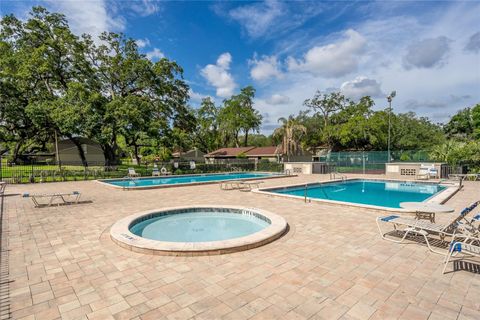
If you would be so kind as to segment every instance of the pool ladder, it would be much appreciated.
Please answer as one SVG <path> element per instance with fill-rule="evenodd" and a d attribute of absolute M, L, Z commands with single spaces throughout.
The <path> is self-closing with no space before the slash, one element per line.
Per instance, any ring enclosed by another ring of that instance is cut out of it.
<path fill-rule="evenodd" d="M 337 172 L 330 172 L 330 180 L 342 180 L 342 182 L 345 182 L 347 178 L 347 176 L 343 174 L 341 174 Z M 338 174 L 339 178 L 337 178 L 337 176 Z"/>

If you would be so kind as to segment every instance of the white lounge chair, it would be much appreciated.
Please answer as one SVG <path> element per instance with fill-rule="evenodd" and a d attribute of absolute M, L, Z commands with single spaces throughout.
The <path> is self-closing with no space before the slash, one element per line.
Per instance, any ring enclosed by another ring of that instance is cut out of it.
<path fill-rule="evenodd" d="M 429 170 L 430 166 L 427 166 L 423 164 L 421 164 L 418 172 L 416 178 L 419 180 L 427 180 L 430 178 L 430 174 Z"/>
<path fill-rule="evenodd" d="M 450 246 L 448 254 L 445 260 L 445 266 L 444 264 L 443 274 L 444 274 L 449 263 L 453 255 L 458 252 L 462 254 L 464 260 L 465 255 L 472 256 L 480 257 L 480 238 L 467 238 L 462 241 L 455 241 L 455 237 Z"/>
<path fill-rule="evenodd" d="M 80 198 L 81 194 L 81 193 L 77 191 L 74 191 L 70 193 L 63 193 L 41 194 L 34 194 L 24 193 L 23 196 L 25 198 L 31 198 L 36 208 L 42 206 L 42 204 L 37 200 L 42 198 L 46 198 L 48 199 L 48 203 L 44 204 L 43 205 L 50 206 L 54 204 L 54 200 L 61 200 L 61 202 L 57 202 L 57 205 L 64 204 L 74 203 L 76 204 Z M 73 197 L 73 201 L 68 201 L 65 199 L 69 197 Z"/>
<path fill-rule="evenodd" d="M 261 186 L 259 185 L 265 182 L 262 181 L 244 181 L 240 183 L 240 191 L 252 191 L 253 189 L 257 189 Z"/>
<path fill-rule="evenodd" d="M 190 161 L 189 165 L 190 163 L 190 168 L 191 170 L 195 170 L 196 169 L 196 165 L 195 161 Z"/>
<path fill-rule="evenodd" d="M 438 168 L 437 170 L 434 164 L 421 164 L 419 170 L 417 174 L 417 179 L 424 179 L 437 178 L 439 177 Z"/>
<path fill-rule="evenodd" d="M 410 234 L 418 235 L 423 237 L 429 249 L 433 252 L 441 254 L 446 254 L 435 250 L 431 247 L 428 236 L 431 234 L 439 234 L 440 240 L 444 241 L 446 237 L 462 236 L 466 237 L 476 233 L 478 234 L 478 230 L 473 225 L 474 218 L 470 220 L 466 220 L 466 215 L 475 209 L 480 204 L 479 200 L 470 206 L 462 210 L 458 216 L 450 224 L 446 225 L 434 223 L 428 221 L 411 218 L 401 217 L 397 215 L 393 215 L 381 217 L 377 217 L 376 222 L 380 234 L 383 239 L 397 243 L 402 243 L 406 238 Z M 404 232 L 403 237 L 399 240 L 389 239 L 386 235 L 392 231 L 384 232 L 381 227 L 381 223 L 393 224 L 393 231 Z"/>
<path fill-rule="evenodd" d="M 127 176 L 130 177 L 136 177 L 141 176 L 138 173 L 137 174 L 134 168 L 128 168 L 128 172 Z"/>

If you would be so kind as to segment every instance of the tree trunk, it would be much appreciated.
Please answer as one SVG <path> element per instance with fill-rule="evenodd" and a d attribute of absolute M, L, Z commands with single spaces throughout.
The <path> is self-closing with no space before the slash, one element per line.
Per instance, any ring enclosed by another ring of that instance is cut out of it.
<path fill-rule="evenodd" d="M 248 145 L 248 134 L 249 130 L 245 130 L 244 145 L 246 148 Z"/>
<path fill-rule="evenodd" d="M 239 141 L 238 137 L 239 133 L 240 132 L 236 131 L 234 136 L 235 140 L 235 145 L 238 149 L 239 145 Z"/>
<path fill-rule="evenodd" d="M 106 144 L 101 146 L 104 153 L 105 161 L 105 165 L 108 166 L 112 166 L 117 164 L 118 163 L 116 153 L 116 145 L 112 145 Z"/>
<path fill-rule="evenodd" d="M 137 165 L 140 165 L 141 160 L 139 156 L 139 149 L 137 144 L 133 144 L 134 148 L 134 155 L 137 162 Z"/>
<path fill-rule="evenodd" d="M 20 150 L 22 143 L 23 142 L 19 141 L 15 144 L 15 147 L 13 153 L 12 162 L 15 163 L 17 162 Z"/>
<path fill-rule="evenodd" d="M 76 146 L 83 166 L 87 167 L 88 165 L 88 163 L 86 159 L 85 153 L 79 140 L 78 137 L 72 137 L 71 135 L 67 135 L 68 139 Z"/>

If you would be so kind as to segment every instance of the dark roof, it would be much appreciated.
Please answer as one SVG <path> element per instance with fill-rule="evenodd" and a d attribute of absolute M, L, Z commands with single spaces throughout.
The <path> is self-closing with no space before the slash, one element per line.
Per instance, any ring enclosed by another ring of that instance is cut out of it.
<path fill-rule="evenodd" d="M 245 154 L 247 156 L 274 156 L 282 154 L 280 147 L 272 146 L 267 147 L 250 147 L 228 148 L 222 148 L 209 153 L 204 156 L 209 157 L 215 157 L 219 158 L 226 157 L 236 157 L 241 154 Z"/>
<path fill-rule="evenodd" d="M 249 156 L 276 156 L 281 154 L 281 151 L 279 147 L 275 146 L 271 146 L 267 147 L 257 147 L 246 152 L 246 155 Z"/>
<path fill-rule="evenodd" d="M 235 157 L 250 150 L 256 148 L 254 147 L 240 147 L 236 148 L 221 148 L 205 155 L 207 157 Z"/>

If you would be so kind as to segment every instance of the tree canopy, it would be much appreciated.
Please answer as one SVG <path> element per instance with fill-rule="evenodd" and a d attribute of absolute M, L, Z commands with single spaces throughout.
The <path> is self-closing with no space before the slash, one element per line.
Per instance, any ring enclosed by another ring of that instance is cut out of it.
<path fill-rule="evenodd" d="M 78 37 L 72 32 L 64 15 L 50 12 L 41 7 L 33 7 L 27 20 L 22 20 L 12 15 L 4 16 L 0 22 L 0 154 L 8 153 L 14 162 L 20 154 L 50 150 L 55 136 L 71 140 L 77 147 L 80 158 L 87 164 L 79 138 L 83 137 L 98 141 L 103 151 L 107 165 L 117 163 L 122 155 L 128 154 L 139 162 L 144 157 L 167 159 L 173 151 L 187 151 L 193 148 L 208 152 L 224 147 L 281 145 L 288 157 L 306 150 L 314 152 L 320 148 L 332 151 L 351 150 L 386 150 L 388 142 L 388 123 L 391 122 L 391 150 L 431 150 L 437 159 L 455 159 L 454 155 L 475 153 L 480 139 L 480 104 L 460 110 L 443 126 L 410 112 L 397 114 L 388 109 L 376 108 L 373 100 L 367 96 L 355 101 L 348 99 L 340 92 L 324 94 L 318 91 L 303 103 L 304 110 L 279 120 L 279 127 L 269 136 L 259 134 L 263 118 L 259 111 L 255 109 L 255 88 L 248 86 L 221 102 L 205 97 L 196 109 L 189 105 L 189 88 L 183 77 L 183 68 L 174 61 L 164 58 L 153 62 L 140 52 L 135 40 L 118 33 L 104 32 L 97 39 L 87 34 Z"/>

